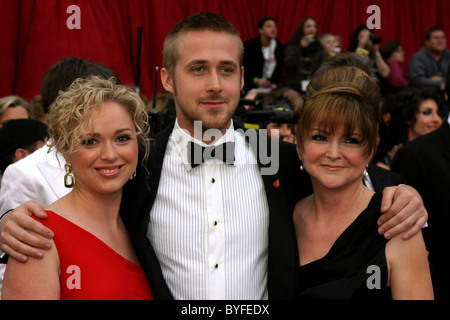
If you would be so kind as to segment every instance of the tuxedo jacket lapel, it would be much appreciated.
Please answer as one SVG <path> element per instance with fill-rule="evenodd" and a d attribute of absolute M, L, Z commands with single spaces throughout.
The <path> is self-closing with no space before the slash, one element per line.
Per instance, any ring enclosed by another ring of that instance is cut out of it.
<path fill-rule="evenodd" d="M 153 249 L 146 236 L 149 220 L 149 214 L 155 200 L 160 179 L 166 146 L 174 126 L 170 126 L 158 134 L 152 142 L 148 164 L 149 173 L 147 177 L 140 167 L 135 181 L 130 181 L 124 189 L 121 214 L 126 211 L 130 216 L 123 219 L 130 231 L 130 236 L 149 280 L 155 299 L 173 299 L 171 294 L 164 280 L 160 266 Z M 296 268 L 298 264 L 298 254 L 292 220 L 292 206 L 286 199 L 285 188 L 281 182 L 279 172 L 273 175 L 262 175 L 269 208 L 269 246 L 268 285 L 269 299 L 291 299 L 293 295 L 295 286 Z M 253 150 L 258 159 L 258 164 L 261 168 L 267 165 L 259 161 L 258 150 Z M 268 139 L 268 146 L 270 149 L 270 139 Z M 296 154 L 294 150 L 294 158 Z"/>
<path fill-rule="evenodd" d="M 149 214 L 155 200 L 160 179 L 162 172 L 162 167 L 164 160 L 165 153 L 169 138 L 172 132 L 174 125 L 165 128 L 165 129 L 155 136 L 154 140 L 152 140 L 150 151 L 150 155 L 148 163 L 149 175 L 148 183 L 148 187 L 150 191 L 150 196 L 146 199 L 142 199 L 142 211 L 145 215 L 144 219 L 146 218 L 148 223 Z"/>
<path fill-rule="evenodd" d="M 289 155 L 285 154 L 287 144 L 280 142 L 280 152 L 277 154 L 272 154 L 272 161 L 279 161 L 279 167 L 274 175 L 261 174 L 264 185 L 269 208 L 269 223 L 268 272 L 268 287 L 269 299 L 273 300 L 288 299 L 292 299 L 295 293 L 296 275 L 298 260 L 298 253 L 296 242 L 295 232 L 292 221 L 292 205 L 288 200 L 286 195 L 287 181 L 280 174 L 281 167 L 285 165 L 281 158 L 287 156 L 297 156 L 294 147 L 294 153 Z M 271 151 L 272 139 L 260 139 L 258 134 L 258 150 L 253 150 L 258 162 L 260 169 L 271 165 L 262 162 L 259 156 L 260 148 L 266 148 Z M 294 168 L 291 166 L 285 168 L 289 171 Z M 279 157 L 279 159 L 274 159 L 274 157 Z"/>
<path fill-rule="evenodd" d="M 173 126 L 164 130 L 151 140 L 150 155 L 147 164 L 148 174 L 142 166 L 138 166 L 136 179 L 127 183 L 123 191 L 123 195 L 121 207 L 121 216 L 128 230 L 136 252 L 140 260 L 148 279 L 154 298 L 160 300 L 173 300 L 173 297 L 164 279 L 160 265 L 153 248 L 146 236 L 149 222 L 149 215 L 155 199 L 159 182 L 164 155 L 168 140 Z"/>

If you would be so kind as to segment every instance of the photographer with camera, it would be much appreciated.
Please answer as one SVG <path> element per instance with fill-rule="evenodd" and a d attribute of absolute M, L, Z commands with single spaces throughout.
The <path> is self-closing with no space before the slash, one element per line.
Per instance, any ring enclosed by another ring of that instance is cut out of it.
<path fill-rule="evenodd" d="M 325 52 L 321 43 L 318 38 L 317 22 L 311 17 L 304 17 L 293 35 L 286 44 L 285 63 L 285 69 L 286 71 L 283 85 L 284 87 L 285 96 L 289 98 L 292 103 L 299 97 L 301 92 L 305 92 L 307 86 L 313 74 L 326 58 Z"/>
<path fill-rule="evenodd" d="M 390 68 L 386 61 L 383 58 L 380 52 L 379 48 L 379 44 L 382 39 L 374 34 L 366 25 L 360 25 L 354 32 L 350 40 L 349 48 L 347 51 L 359 53 L 368 55 L 374 62 L 377 70 L 378 75 L 382 78 L 388 78 L 390 73 Z"/>

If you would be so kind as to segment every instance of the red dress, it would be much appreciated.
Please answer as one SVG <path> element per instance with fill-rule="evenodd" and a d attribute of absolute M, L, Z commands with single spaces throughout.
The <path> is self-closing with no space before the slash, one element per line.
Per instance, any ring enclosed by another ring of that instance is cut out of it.
<path fill-rule="evenodd" d="M 61 290 L 61 300 L 136 300 L 153 299 L 149 285 L 143 269 L 120 255 L 95 236 L 64 218 L 51 211 L 46 211 L 49 217 L 45 220 L 37 219 L 54 232 L 54 241 L 59 255 L 61 270 L 60 278 Z"/>

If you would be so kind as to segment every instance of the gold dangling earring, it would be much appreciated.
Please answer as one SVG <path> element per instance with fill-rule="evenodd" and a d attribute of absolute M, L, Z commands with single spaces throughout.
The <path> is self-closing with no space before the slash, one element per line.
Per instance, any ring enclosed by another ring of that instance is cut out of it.
<path fill-rule="evenodd" d="M 136 170 L 135 170 L 129 180 L 134 180 L 136 177 Z"/>
<path fill-rule="evenodd" d="M 66 173 L 64 177 L 64 184 L 66 188 L 73 188 L 74 184 L 75 186 L 76 181 L 75 177 L 73 173 L 71 164 L 66 163 L 65 166 Z"/>

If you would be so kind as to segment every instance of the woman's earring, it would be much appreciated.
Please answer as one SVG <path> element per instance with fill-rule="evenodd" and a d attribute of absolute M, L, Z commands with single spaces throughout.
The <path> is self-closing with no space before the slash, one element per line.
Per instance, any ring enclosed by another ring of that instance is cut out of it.
<path fill-rule="evenodd" d="M 135 170 L 129 180 L 134 180 L 136 177 L 136 170 Z"/>
<path fill-rule="evenodd" d="M 369 174 L 368 173 L 368 169 L 369 165 L 367 164 L 363 174 L 364 178 L 368 178 Z"/>
<path fill-rule="evenodd" d="M 64 184 L 66 188 L 73 188 L 74 184 L 75 186 L 76 181 L 75 177 L 73 173 L 71 164 L 66 163 L 65 165 L 65 169 L 66 173 L 64 177 Z"/>
<path fill-rule="evenodd" d="M 300 167 L 300 171 L 303 171 L 304 169 L 304 167 L 302 162 L 300 159 L 301 164 Z"/>

